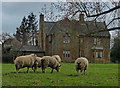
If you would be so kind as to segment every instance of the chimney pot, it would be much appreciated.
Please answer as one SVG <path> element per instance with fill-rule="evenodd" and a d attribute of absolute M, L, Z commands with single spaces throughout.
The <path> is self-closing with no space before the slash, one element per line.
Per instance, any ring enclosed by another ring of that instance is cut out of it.
<path fill-rule="evenodd" d="M 79 21 L 84 21 L 84 14 L 80 14 L 79 17 Z"/>

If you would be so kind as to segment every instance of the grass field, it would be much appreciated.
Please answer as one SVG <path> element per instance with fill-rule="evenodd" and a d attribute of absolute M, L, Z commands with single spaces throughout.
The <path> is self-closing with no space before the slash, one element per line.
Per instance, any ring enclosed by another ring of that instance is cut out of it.
<path fill-rule="evenodd" d="M 88 70 L 86 71 L 87 75 L 77 76 L 77 73 L 75 69 L 74 63 L 60 63 L 62 64 L 60 72 L 56 72 L 54 69 L 54 72 L 52 74 L 50 73 L 51 69 L 49 68 L 48 67 L 45 74 L 41 72 L 41 68 L 39 68 L 37 69 L 37 73 L 33 73 L 32 69 L 30 69 L 29 73 L 25 73 L 27 69 L 27 68 L 20 69 L 18 74 L 16 74 L 16 72 L 14 64 L 2 64 L 2 86 L 118 86 L 118 64 L 89 64 Z"/>

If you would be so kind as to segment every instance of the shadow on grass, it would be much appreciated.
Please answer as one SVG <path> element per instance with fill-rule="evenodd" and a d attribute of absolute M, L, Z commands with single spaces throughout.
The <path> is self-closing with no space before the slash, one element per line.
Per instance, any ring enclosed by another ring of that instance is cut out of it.
<path fill-rule="evenodd" d="M 83 76 L 87 76 L 83 74 L 81 75 L 74 74 L 70 74 L 66 76 L 74 77 Z"/>
<path fill-rule="evenodd" d="M 67 76 L 77 77 L 79 75 L 75 74 L 70 74 L 68 75 Z"/>

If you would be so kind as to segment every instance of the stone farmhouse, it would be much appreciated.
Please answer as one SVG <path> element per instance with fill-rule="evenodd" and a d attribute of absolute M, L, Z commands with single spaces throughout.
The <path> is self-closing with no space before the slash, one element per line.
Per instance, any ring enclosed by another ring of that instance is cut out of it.
<path fill-rule="evenodd" d="M 74 20 L 70 20 L 67 18 L 64 19 L 56 22 L 48 22 L 44 21 L 44 15 L 42 14 L 40 14 L 39 27 L 38 42 L 38 46 L 39 46 L 45 51 L 45 55 L 52 55 L 59 54 L 63 61 L 63 59 L 74 59 L 74 60 L 79 57 L 84 57 L 88 58 L 89 62 L 98 63 L 106 63 L 110 62 L 110 35 L 108 31 L 101 32 L 97 32 L 93 34 L 91 34 L 92 32 L 102 30 L 108 30 L 106 26 L 105 22 L 101 22 L 85 21 L 84 18 L 84 14 L 80 14 L 79 19 L 79 21 Z"/>

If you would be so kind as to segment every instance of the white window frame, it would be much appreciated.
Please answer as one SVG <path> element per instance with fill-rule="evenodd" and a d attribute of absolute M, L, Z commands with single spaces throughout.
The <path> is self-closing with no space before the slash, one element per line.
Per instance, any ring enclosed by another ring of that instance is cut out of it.
<path fill-rule="evenodd" d="M 63 57 L 65 58 L 69 58 L 70 56 L 70 51 L 68 50 L 64 50 L 63 53 Z"/>
<path fill-rule="evenodd" d="M 100 45 L 101 43 L 101 39 L 99 38 L 94 38 L 94 44 L 96 44 Z"/>
<path fill-rule="evenodd" d="M 94 39 L 94 44 L 96 44 L 96 40 L 97 41 L 95 37 Z"/>
<path fill-rule="evenodd" d="M 67 33 L 63 38 L 63 43 L 70 43 L 70 37 Z"/>
<path fill-rule="evenodd" d="M 103 58 L 103 52 L 101 51 L 96 51 L 96 58 L 100 58 L 99 59 Z"/>
<path fill-rule="evenodd" d="M 100 45 L 101 43 L 101 39 L 99 38 L 97 38 L 97 44 Z"/>

